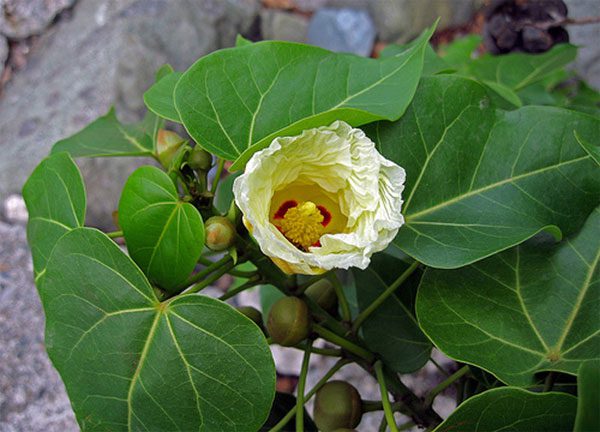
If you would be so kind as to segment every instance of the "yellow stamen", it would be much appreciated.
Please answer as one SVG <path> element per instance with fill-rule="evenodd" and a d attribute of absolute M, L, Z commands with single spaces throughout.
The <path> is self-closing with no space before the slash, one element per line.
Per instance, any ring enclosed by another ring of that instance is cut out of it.
<path fill-rule="evenodd" d="M 297 246 L 307 251 L 308 248 L 318 242 L 324 230 L 322 224 L 324 217 L 313 202 L 307 201 L 295 207 L 289 209 L 285 214 L 281 223 L 280 229 L 287 239 Z"/>

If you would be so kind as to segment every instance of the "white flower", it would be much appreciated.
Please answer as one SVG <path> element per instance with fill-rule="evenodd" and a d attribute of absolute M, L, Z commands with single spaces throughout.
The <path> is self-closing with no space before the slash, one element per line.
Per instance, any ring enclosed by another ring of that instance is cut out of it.
<path fill-rule="evenodd" d="M 245 224 L 258 243 L 263 253 L 268 256 L 286 273 L 318 274 L 333 268 L 348 268 L 353 266 L 364 269 L 369 265 L 371 255 L 386 248 L 396 235 L 404 221 L 401 211 L 405 172 L 401 167 L 383 157 L 363 131 L 354 128 L 342 121 L 337 121 L 329 126 L 305 130 L 301 135 L 275 138 L 269 147 L 254 154 L 246 166 L 245 173 L 236 179 L 233 188 L 236 203 L 243 213 Z"/>

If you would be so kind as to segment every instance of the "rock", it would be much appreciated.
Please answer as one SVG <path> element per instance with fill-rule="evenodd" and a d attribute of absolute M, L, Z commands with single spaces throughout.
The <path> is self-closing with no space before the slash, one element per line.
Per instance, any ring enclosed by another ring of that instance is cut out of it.
<path fill-rule="evenodd" d="M 308 20 L 304 17 L 300 15 L 281 11 L 273 9 L 266 9 L 261 12 L 261 25 L 262 37 L 265 39 L 290 41 L 295 42 L 306 42 L 307 38 Z"/>
<path fill-rule="evenodd" d="M 2 76 L 4 69 L 5 64 L 8 57 L 8 44 L 6 38 L 5 38 L 0 35 L 0 77 Z"/>
<path fill-rule="evenodd" d="M 376 36 L 374 25 L 369 15 L 366 11 L 346 8 L 340 9 L 333 9 L 325 8 L 317 11 L 313 16 L 309 24 L 308 31 L 308 42 L 315 45 L 337 52 L 347 52 L 365 56 L 370 56 Z"/>
<path fill-rule="evenodd" d="M 0 430 L 10 432 L 79 431 L 63 384 L 48 358 L 44 345 L 44 318 L 41 306 L 32 278 L 32 267 L 29 250 L 27 246 L 25 228 L 19 225 L 13 226 L 0 222 L 0 236 L 2 243 L 0 250 Z"/>
<path fill-rule="evenodd" d="M 600 23 L 595 24 L 577 25 L 566 26 L 570 37 L 570 42 L 580 47 L 577 58 L 575 62 L 575 69 L 587 82 L 598 90 L 600 90 L 600 43 Z M 569 18 L 580 18 L 593 16 L 597 16 L 600 12 L 597 0 L 564 0 L 568 8 L 568 14 Z"/>
<path fill-rule="evenodd" d="M 378 36 L 381 41 L 391 43 L 405 43 L 417 36 L 424 28 L 432 25 L 439 16 L 441 18 L 438 29 L 467 23 L 471 18 L 480 0 L 373 0 L 369 5 L 369 10 L 378 30 Z"/>
<path fill-rule="evenodd" d="M 130 122 L 138 120 L 144 111 L 142 93 L 153 82 L 155 69 L 166 62 L 171 63 L 176 69 L 184 70 L 198 58 L 218 48 L 233 45 L 237 34 L 251 31 L 259 11 L 259 0 L 177 0 L 79 0 L 70 21 L 61 21 L 42 37 L 29 57 L 27 66 L 10 81 L 0 99 L 0 153 L 0 202 L 10 194 L 19 192 L 33 168 L 49 153 L 53 143 L 76 132 L 116 104 L 120 119 Z M 88 193 L 88 224 L 112 229 L 111 213 L 116 208 L 123 183 L 134 168 L 149 159 L 109 158 L 105 159 L 80 159 Z"/>
<path fill-rule="evenodd" d="M 41 33 L 54 19 L 59 12 L 74 5 L 75 0 L 0 0 L 0 33 L 12 39 L 20 39 Z"/>

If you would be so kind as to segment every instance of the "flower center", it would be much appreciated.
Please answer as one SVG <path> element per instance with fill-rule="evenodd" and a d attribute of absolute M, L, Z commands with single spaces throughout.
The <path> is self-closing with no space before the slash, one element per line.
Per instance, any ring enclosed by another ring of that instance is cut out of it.
<path fill-rule="evenodd" d="M 320 209 L 312 201 L 307 201 L 295 206 L 291 207 L 286 210 L 281 221 L 280 230 L 289 241 L 305 250 L 314 245 L 317 244 L 324 231 L 324 226 L 323 224 L 325 217 Z"/>

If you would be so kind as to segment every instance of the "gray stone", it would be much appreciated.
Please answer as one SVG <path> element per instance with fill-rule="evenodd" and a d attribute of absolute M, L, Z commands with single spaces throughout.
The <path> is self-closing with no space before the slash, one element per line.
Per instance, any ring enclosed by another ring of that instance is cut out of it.
<path fill-rule="evenodd" d="M 441 18 L 438 28 L 460 25 L 468 22 L 476 9 L 478 0 L 374 0 L 369 3 L 369 10 L 378 30 L 378 36 L 381 41 L 391 43 L 405 43 L 419 34 L 424 28 L 432 25 L 437 18 Z"/>
<path fill-rule="evenodd" d="M 53 21 L 57 14 L 63 10 L 72 6 L 76 0 L 0 0 L 0 32 L 9 38 L 20 39 L 41 33 Z"/>
<path fill-rule="evenodd" d="M 0 222 L 0 236 L 2 243 L 0 250 L 0 430 L 10 432 L 38 432 L 55 431 L 74 432 L 79 430 L 62 382 L 49 360 L 44 347 L 44 318 L 40 302 L 32 280 L 32 266 L 24 227 L 20 225 L 13 226 Z"/>
<path fill-rule="evenodd" d="M 369 15 L 366 11 L 346 8 L 338 9 L 334 9 L 325 8 L 317 11 L 313 16 L 309 24 L 308 31 L 308 42 L 315 45 L 337 52 L 347 52 L 369 57 L 371 53 L 376 34 L 374 25 Z"/>
<path fill-rule="evenodd" d="M 575 69 L 587 82 L 598 90 L 600 90 L 600 43 L 600 23 L 595 24 L 577 25 L 572 25 L 567 27 L 570 37 L 570 42 L 580 47 L 577 58 L 575 62 Z M 600 15 L 600 3 L 596 0 L 564 0 L 568 8 L 568 14 L 569 18 L 580 18 Z"/>
<path fill-rule="evenodd" d="M 25 180 L 41 159 L 47 155 L 53 143 L 74 133 L 108 110 L 115 103 L 120 117 L 123 121 L 137 121 L 144 110 L 142 93 L 153 82 L 155 68 L 167 62 L 182 71 L 198 58 L 217 48 L 233 45 L 237 33 L 246 33 L 253 26 L 259 11 L 258 0 L 117 0 L 80 0 L 75 7 L 72 20 L 60 22 L 43 36 L 30 56 L 27 66 L 9 82 L 0 101 L 0 200 L 20 191 Z M 141 161 L 128 158 L 80 159 L 88 192 L 88 223 L 111 229 L 111 213 L 116 208 L 123 183 L 131 172 Z"/>
<path fill-rule="evenodd" d="M 261 13 L 261 25 L 262 37 L 265 39 L 290 41 L 303 43 L 307 41 L 308 20 L 304 17 L 300 15 L 281 11 L 274 9 L 264 9 Z"/>
<path fill-rule="evenodd" d="M 6 38 L 0 35 L 0 76 L 1 78 L 4 69 L 5 63 L 8 57 L 8 44 Z"/>

